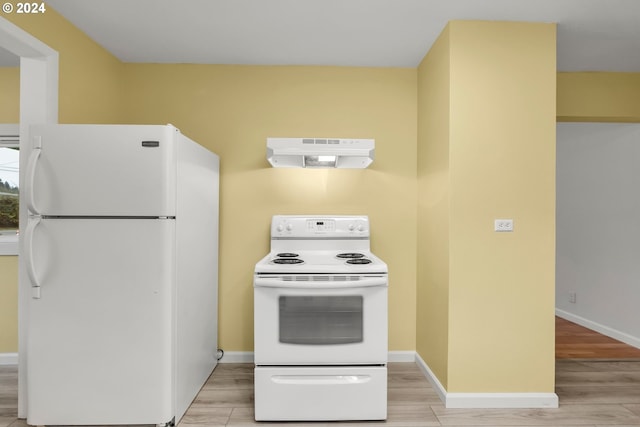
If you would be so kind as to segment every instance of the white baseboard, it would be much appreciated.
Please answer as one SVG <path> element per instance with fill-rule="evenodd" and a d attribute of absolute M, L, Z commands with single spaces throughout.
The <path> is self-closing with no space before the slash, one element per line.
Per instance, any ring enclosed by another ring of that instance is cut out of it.
<path fill-rule="evenodd" d="M 219 363 L 254 363 L 254 352 L 230 351 L 224 353 L 224 356 L 219 361 Z M 415 351 L 390 351 L 388 354 L 388 362 L 407 362 L 411 363 L 415 362 Z"/>
<path fill-rule="evenodd" d="M 636 337 L 598 323 L 591 321 L 587 319 L 560 309 L 556 308 L 555 312 L 557 316 L 569 321 L 577 324 L 600 333 L 609 337 L 625 343 L 632 346 L 640 349 L 640 338 Z"/>
<path fill-rule="evenodd" d="M 388 354 L 388 362 L 414 363 L 416 360 L 416 351 L 390 351 Z"/>
<path fill-rule="evenodd" d="M 529 408 L 559 408 L 558 397 L 555 393 L 448 393 L 445 404 L 445 408 L 466 408 L 485 409 L 489 408 L 502 409 Z"/>
<path fill-rule="evenodd" d="M 232 351 L 225 351 L 223 357 L 219 361 L 219 363 L 254 363 L 254 352 Z"/>
<path fill-rule="evenodd" d="M 402 362 L 417 363 L 425 376 L 434 388 L 447 408 L 558 408 L 558 398 L 555 393 L 448 393 L 435 375 L 421 357 L 414 351 L 389 351 L 388 356 L 388 362 Z M 225 353 L 219 363 L 253 363 L 253 352 L 238 352 L 230 351 Z"/>
<path fill-rule="evenodd" d="M 433 387 L 441 400 L 446 405 L 447 396 L 447 392 L 443 385 L 440 382 L 436 375 L 432 371 L 426 363 L 416 351 L 415 357 L 415 361 L 418 366 L 421 370 L 429 382 Z"/>
<path fill-rule="evenodd" d="M 558 396 L 554 393 L 448 393 L 423 359 L 415 351 L 389 351 L 388 362 L 416 362 L 426 378 L 434 388 L 440 398 L 444 403 L 446 408 L 558 408 Z M 254 358 L 253 352 L 227 351 L 218 363 L 253 363 Z M 0 353 L 0 365 L 18 365 L 18 353 Z"/>
<path fill-rule="evenodd" d="M 253 352 L 231 351 L 227 351 L 219 361 L 219 363 L 253 363 L 254 359 Z M 415 351 L 390 351 L 388 357 L 388 362 L 415 362 Z M 0 365 L 14 365 L 18 364 L 18 353 L 0 353 Z"/>
<path fill-rule="evenodd" d="M 18 353 L 0 353 L 0 365 L 17 365 L 18 363 Z"/>
<path fill-rule="evenodd" d="M 470 408 L 479 409 L 494 408 L 498 409 L 509 408 L 558 408 L 558 396 L 554 393 L 457 393 L 447 392 L 433 372 L 422 358 L 416 353 L 416 362 L 424 374 L 427 379 L 432 385 L 440 398 L 444 403 L 446 408 Z"/>

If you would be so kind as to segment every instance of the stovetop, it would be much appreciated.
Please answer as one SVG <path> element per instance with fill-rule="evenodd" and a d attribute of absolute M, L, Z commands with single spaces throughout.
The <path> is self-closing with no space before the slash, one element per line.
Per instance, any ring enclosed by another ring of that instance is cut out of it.
<path fill-rule="evenodd" d="M 257 263 L 255 270 L 256 274 L 267 273 L 288 273 L 292 274 L 309 273 L 388 273 L 387 265 L 375 255 L 368 251 L 313 250 L 304 250 L 306 251 L 286 252 L 273 251 Z"/>
<path fill-rule="evenodd" d="M 271 252 L 256 264 L 255 274 L 304 274 L 313 273 L 340 274 L 387 273 L 387 265 L 370 251 L 370 231 L 368 216 L 322 216 L 274 215 L 272 219 L 271 228 Z"/>

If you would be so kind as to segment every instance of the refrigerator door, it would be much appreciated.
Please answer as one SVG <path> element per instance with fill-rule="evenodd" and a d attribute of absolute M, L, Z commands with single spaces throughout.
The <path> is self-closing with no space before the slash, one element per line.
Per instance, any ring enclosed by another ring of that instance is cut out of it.
<path fill-rule="evenodd" d="M 178 130 L 172 126 L 120 125 L 39 125 L 31 127 L 31 138 L 35 148 L 29 153 L 24 187 L 26 204 L 31 214 L 54 216 L 175 216 L 176 144 Z"/>
<path fill-rule="evenodd" d="M 27 354 L 27 423 L 33 425 L 150 424 L 166 424 L 174 416 L 175 406 L 173 390 L 175 379 L 173 344 L 175 337 L 174 307 L 175 277 L 174 255 L 175 219 L 54 219 L 44 218 L 23 237 L 28 240 L 33 255 L 28 262 L 41 287 L 38 298 L 29 299 Z"/>

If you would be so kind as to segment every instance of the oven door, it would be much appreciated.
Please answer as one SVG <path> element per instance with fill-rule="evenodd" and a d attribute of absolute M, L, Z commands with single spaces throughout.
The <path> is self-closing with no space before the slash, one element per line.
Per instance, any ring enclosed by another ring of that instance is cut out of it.
<path fill-rule="evenodd" d="M 254 355 L 256 365 L 364 365 L 387 364 L 387 275 L 365 276 L 348 276 L 339 280 L 332 276 L 298 276 L 292 277 L 272 275 L 256 276 L 254 283 Z"/>

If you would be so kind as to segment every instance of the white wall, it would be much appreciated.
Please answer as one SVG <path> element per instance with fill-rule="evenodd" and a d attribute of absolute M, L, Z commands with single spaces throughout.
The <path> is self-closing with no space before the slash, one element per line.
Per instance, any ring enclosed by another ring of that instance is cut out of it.
<path fill-rule="evenodd" d="M 557 163 L 556 306 L 559 315 L 633 345 L 640 346 L 640 226 L 640 124 L 570 123 L 558 123 L 557 128 Z M 570 302 L 570 295 L 576 293 L 575 303 Z"/>

